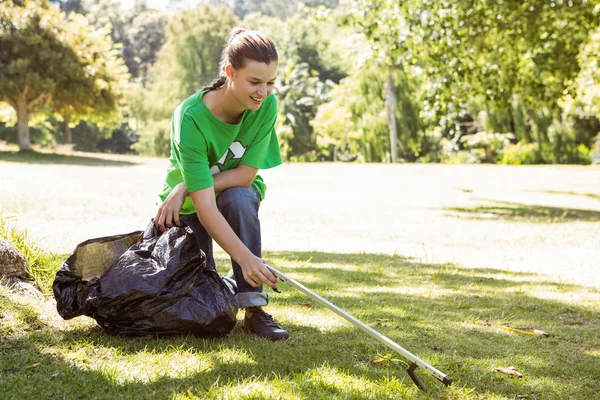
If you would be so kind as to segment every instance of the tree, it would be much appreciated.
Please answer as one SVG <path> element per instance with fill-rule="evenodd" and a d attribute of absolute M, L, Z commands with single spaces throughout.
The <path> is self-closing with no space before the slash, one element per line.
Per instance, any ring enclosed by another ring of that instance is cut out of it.
<path fill-rule="evenodd" d="M 312 124 L 315 129 L 320 152 L 333 161 L 349 161 L 357 159 L 366 162 L 385 162 L 391 159 L 391 142 L 387 140 L 389 133 L 389 116 L 385 110 L 386 93 L 390 86 L 385 85 L 390 75 L 388 68 L 371 66 L 358 69 L 333 89 L 331 93 L 331 101 L 319 107 L 317 114 Z M 411 83 L 405 73 L 397 69 L 392 76 L 394 83 L 394 98 L 398 100 L 397 107 L 392 109 L 394 122 L 398 126 L 399 138 L 398 155 L 405 160 L 413 161 L 420 155 L 426 141 L 418 114 L 419 110 L 416 103 Z"/>
<path fill-rule="evenodd" d="M 263 15 L 275 17 L 279 19 L 284 20 L 294 15 L 300 5 L 308 7 L 314 7 L 323 6 L 329 8 L 336 8 L 340 0 L 233 0 L 231 6 L 235 13 L 240 19 L 244 19 L 248 14 L 255 13 L 259 13 Z M 212 0 L 215 1 L 223 1 L 221 0 Z"/>
<path fill-rule="evenodd" d="M 581 49 L 578 59 L 580 71 L 575 82 L 575 101 L 573 104 L 573 99 L 565 99 L 568 106 L 575 108 L 574 112 L 578 115 L 585 118 L 590 117 L 595 117 L 600 118 L 600 59 L 598 55 L 600 54 L 600 27 L 590 33 L 589 39 Z"/>
<path fill-rule="evenodd" d="M 157 54 L 157 60 L 149 69 L 143 86 L 139 84 L 134 84 L 128 94 L 132 115 L 136 121 L 136 127 L 141 134 L 140 143 L 136 144 L 136 148 L 145 154 L 160 155 L 168 154 L 169 150 L 168 132 L 170 119 L 173 111 L 178 104 L 217 77 L 222 50 L 227 41 L 230 30 L 240 23 L 230 9 L 221 7 L 217 8 L 204 4 L 193 10 L 186 10 L 170 15 L 165 31 L 166 41 Z"/>
<path fill-rule="evenodd" d="M 84 7 L 86 16 L 92 25 L 99 29 L 109 26 L 112 41 L 120 46 L 120 53 L 132 77 L 143 82 L 146 78 L 148 67 L 156 61 L 157 54 L 165 41 L 165 27 L 167 23 L 167 18 L 164 12 L 156 9 L 149 9 L 144 0 L 137 0 L 130 9 L 122 10 L 120 0 L 84 0 Z"/>
<path fill-rule="evenodd" d="M 348 67 L 341 59 L 337 49 L 332 44 L 329 38 L 341 34 L 335 24 L 325 21 L 317 21 L 308 13 L 302 13 L 289 18 L 285 22 L 273 17 L 262 16 L 255 14 L 248 16 L 243 23 L 247 27 L 262 31 L 275 41 L 279 56 L 279 68 L 276 86 L 280 115 L 279 119 L 288 129 L 282 129 L 286 134 L 280 136 L 284 151 L 284 156 L 307 156 L 317 150 L 317 140 L 310 122 L 315 116 L 319 105 L 329 100 L 329 92 L 332 86 L 346 76 Z"/>
<path fill-rule="evenodd" d="M 132 18 L 130 22 L 130 26 L 127 33 L 127 42 L 132 50 L 133 58 L 133 63 L 129 62 L 131 66 L 130 71 L 133 77 L 137 77 L 143 84 L 147 76 L 149 67 L 156 62 L 158 53 L 162 47 L 166 39 L 165 34 L 165 28 L 168 22 L 166 15 L 158 10 L 144 10 Z"/>
<path fill-rule="evenodd" d="M 0 77 L 0 101 L 6 101 L 16 110 L 18 121 L 18 140 L 21 150 L 30 150 L 29 121 L 31 113 L 44 107 L 59 110 L 63 110 L 70 106 L 78 111 L 87 107 L 87 113 L 96 107 L 90 99 L 105 99 L 105 110 L 114 109 L 121 94 L 116 88 L 120 76 L 116 60 L 106 50 L 111 48 L 111 43 L 100 33 L 96 36 L 88 36 L 91 31 L 81 20 L 75 23 L 66 22 L 59 10 L 43 0 L 27 0 L 21 1 L 11 0 L 0 4 Z M 101 57 L 109 57 L 109 61 L 102 63 Z"/>
<path fill-rule="evenodd" d="M 103 29 L 94 29 L 82 15 L 72 13 L 67 26 L 70 37 L 69 43 L 78 55 L 78 62 L 84 67 L 79 69 L 73 66 L 74 73 L 69 80 L 62 80 L 56 87 L 51 107 L 64 121 L 66 143 L 72 144 L 71 128 L 75 126 L 83 119 L 93 122 L 100 126 L 104 126 L 120 123 L 121 116 L 119 112 L 125 89 L 129 75 L 125 66 L 109 38 L 109 33 Z"/>
<path fill-rule="evenodd" d="M 168 103 L 169 115 L 177 104 L 217 77 L 218 73 L 218 66 L 223 48 L 231 29 L 240 23 L 230 9 L 222 7 L 216 8 L 204 4 L 193 10 L 181 11 L 170 18 L 166 31 L 166 42 L 159 52 L 157 61 L 152 70 L 152 78 L 155 82 L 154 89 L 158 91 L 162 101 Z"/>
<path fill-rule="evenodd" d="M 372 40 L 375 54 L 406 67 L 414 66 L 417 73 L 427 76 L 429 83 L 425 88 L 426 112 L 453 118 L 468 107 L 469 99 L 481 95 L 492 108 L 509 109 L 515 95 L 528 110 L 545 108 L 555 114 L 558 109 L 557 101 L 565 93 L 573 90 L 571 83 L 580 69 L 575 61 L 580 45 L 588 38 L 588 33 L 600 24 L 600 9 L 598 0 L 576 2 L 550 1 L 525 2 L 518 0 L 465 2 L 456 0 L 438 2 L 427 0 L 353 0 L 345 20 Z"/>
<path fill-rule="evenodd" d="M 68 15 L 72 12 L 81 14 L 85 14 L 85 9 L 83 3 L 84 0 L 50 0 L 50 3 L 58 5 L 62 11 L 63 11 Z"/>
<path fill-rule="evenodd" d="M 326 102 L 330 99 L 328 95 L 332 85 L 331 81 L 322 82 L 317 74 L 311 72 L 307 63 L 297 63 L 290 61 L 285 65 L 280 66 L 278 89 L 279 112 L 284 125 L 289 126 L 292 130 L 291 135 L 287 140 L 289 148 L 289 155 L 300 156 L 310 152 L 316 152 L 317 146 L 317 139 L 310 121 L 315 117 L 319 105 Z"/>

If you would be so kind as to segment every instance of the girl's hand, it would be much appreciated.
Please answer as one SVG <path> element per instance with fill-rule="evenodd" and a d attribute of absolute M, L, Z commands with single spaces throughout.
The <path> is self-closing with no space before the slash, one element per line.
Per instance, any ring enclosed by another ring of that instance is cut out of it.
<path fill-rule="evenodd" d="M 277 279 L 267 267 L 262 259 L 253 255 L 250 259 L 240 264 L 245 281 L 253 287 L 258 287 L 263 283 L 274 289 L 277 289 L 278 285 Z"/>
<path fill-rule="evenodd" d="M 181 183 L 174 188 L 162 204 L 160 205 L 154 220 L 154 223 L 157 229 L 161 232 L 174 226 L 181 226 L 179 218 L 179 214 L 187 196 L 187 189 L 184 183 Z"/>

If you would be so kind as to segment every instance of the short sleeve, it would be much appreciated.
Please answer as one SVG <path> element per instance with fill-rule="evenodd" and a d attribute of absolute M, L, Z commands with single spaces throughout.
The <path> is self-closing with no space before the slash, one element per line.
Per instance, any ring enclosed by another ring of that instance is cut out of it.
<path fill-rule="evenodd" d="M 188 192 L 192 192 L 208 188 L 214 185 L 213 177 L 210 172 L 206 141 L 202 133 L 191 116 L 184 114 L 182 118 L 174 124 L 174 138 L 173 142 L 175 158 L 182 175 L 183 180 L 187 188 Z"/>
<path fill-rule="evenodd" d="M 275 97 L 272 93 L 270 103 L 263 106 L 269 106 L 264 115 L 264 119 L 258 130 L 257 134 L 248 147 L 240 163 L 246 165 L 259 169 L 268 169 L 282 164 L 280 150 L 277 135 L 275 129 L 275 125 L 278 113 L 277 106 L 277 102 Z"/>

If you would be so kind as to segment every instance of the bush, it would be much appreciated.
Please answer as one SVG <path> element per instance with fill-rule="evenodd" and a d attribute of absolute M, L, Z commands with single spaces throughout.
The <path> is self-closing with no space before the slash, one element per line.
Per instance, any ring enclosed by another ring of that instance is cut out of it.
<path fill-rule="evenodd" d="M 485 157 L 485 150 L 481 149 L 472 149 L 470 150 L 461 150 L 456 152 L 449 155 L 445 158 L 444 163 L 449 164 L 480 164 Z"/>
<path fill-rule="evenodd" d="M 61 259 L 58 255 L 51 253 L 45 251 L 29 238 L 26 230 L 17 229 L 15 218 L 5 216 L 0 212 L 0 237 L 6 240 L 21 252 L 26 259 L 37 287 L 45 293 L 51 293 L 51 286 L 54 279 L 56 270 L 60 265 Z"/>
<path fill-rule="evenodd" d="M 538 161 L 537 154 L 538 156 L 538 149 L 536 145 L 529 143 L 520 142 L 516 144 L 511 144 L 505 148 L 500 159 L 499 163 L 509 165 L 521 165 L 536 164 Z"/>
<path fill-rule="evenodd" d="M 118 129 L 113 130 L 112 134 L 110 139 L 104 139 L 98 143 L 97 148 L 102 152 L 107 152 L 121 154 L 125 154 L 133 152 L 132 145 L 139 141 L 139 134 L 133 130 L 126 124 L 122 124 L 122 126 Z"/>
<path fill-rule="evenodd" d="M 72 134 L 74 149 L 78 151 L 91 152 L 98 152 L 97 144 L 107 137 L 111 134 L 111 129 L 100 128 L 96 125 L 87 121 L 81 121 L 76 127 L 72 129 Z"/>
<path fill-rule="evenodd" d="M 56 141 L 55 137 L 58 128 L 47 121 L 42 122 L 30 127 L 30 139 L 32 143 L 44 148 L 54 148 L 56 145 Z M 17 125 L 13 126 L 8 126 L 4 123 L 0 123 L 0 140 L 10 143 L 18 144 L 18 129 Z"/>
<path fill-rule="evenodd" d="M 510 140 L 514 139 L 514 135 L 510 133 L 492 133 L 483 131 L 472 135 L 463 136 L 460 141 L 466 149 L 477 150 L 477 154 L 481 155 L 480 162 L 491 163 L 496 163 L 498 159 L 500 159 L 503 152 L 510 144 Z"/>
<path fill-rule="evenodd" d="M 17 127 L 15 126 L 7 126 L 7 124 L 3 122 L 0 122 L 0 141 L 4 141 L 8 143 L 17 143 Z"/>
<path fill-rule="evenodd" d="M 578 142 L 574 126 L 576 126 L 572 118 L 564 118 L 562 121 L 554 120 L 548 128 L 547 134 L 548 138 L 548 142 L 542 142 L 540 146 L 542 161 L 546 163 L 567 164 L 582 164 L 586 165 L 591 163 L 590 150 L 584 143 Z"/>
<path fill-rule="evenodd" d="M 170 155 L 170 129 L 160 127 L 153 130 L 142 130 L 140 137 L 138 142 L 132 145 L 132 149 L 140 154 L 158 157 L 166 157 Z M 163 125 L 168 127 L 168 121 L 157 125 Z"/>
<path fill-rule="evenodd" d="M 294 161 L 301 162 L 314 162 L 319 161 L 319 158 L 317 154 L 316 150 L 312 150 L 300 155 L 296 157 Z"/>

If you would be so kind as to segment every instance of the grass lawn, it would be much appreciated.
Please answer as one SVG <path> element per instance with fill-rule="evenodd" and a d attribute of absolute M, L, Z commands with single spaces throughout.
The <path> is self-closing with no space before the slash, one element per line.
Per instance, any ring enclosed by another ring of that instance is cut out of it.
<path fill-rule="evenodd" d="M 261 210 L 266 260 L 454 379 L 449 389 L 423 371 L 418 373 L 429 394 L 420 393 L 406 373 L 407 361 L 341 318 L 288 285 L 280 284 L 281 294 L 270 292 L 269 312 L 290 331 L 291 339 L 279 344 L 249 336 L 237 326 L 228 338 L 206 339 L 188 336 L 131 338 L 107 335 L 88 317 L 64 321 L 57 315 L 51 291 L 53 275 L 77 243 L 92 237 L 128 232 L 145 227 L 155 208 L 150 198 L 163 178 L 165 160 L 89 155 L 56 156 L 0 152 L 0 208 L 5 218 L 15 216 L 16 227 L 29 230 L 29 239 L 0 218 L 0 235 L 11 238 L 27 256 L 45 297 L 38 299 L 19 296 L 0 286 L 0 399 L 56 398 L 297 399 L 592 399 L 600 397 L 600 282 L 598 268 L 600 257 L 600 171 L 591 167 L 530 167 L 402 165 L 288 165 L 263 173 L 270 187 Z M 500 325 L 525 331 L 544 330 L 547 338 L 501 329 Z M 217 253 L 219 272 L 226 273 L 230 263 L 223 253 Z M 512 366 L 524 376 L 519 379 L 495 370 Z"/>
<path fill-rule="evenodd" d="M 488 269 L 469 269 L 457 265 L 425 264 L 405 257 L 376 254 L 342 254 L 318 252 L 267 252 L 264 257 L 293 277 L 453 378 L 455 383 L 448 389 L 422 371 L 418 374 L 428 389 L 428 395 L 422 394 L 405 374 L 406 362 L 399 356 L 388 357 L 389 350 L 338 316 L 284 283 L 281 294 L 271 293 L 270 312 L 290 330 L 292 337 L 288 342 L 275 343 L 249 336 L 236 327 L 228 338 L 206 339 L 193 337 L 133 338 L 106 335 L 91 319 L 83 317 L 64 322 L 58 317 L 50 291 L 51 274 L 42 271 L 37 278 L 46 295 L 43 299 L 30 299 L 0 289 L 0 390 L 3 399 L 44 398 L 112 399 L 117 398 L 155 398 L 352 399 L 413 399 L 417 398 L 512 399 L 522 396 L 531 399 L 590 399 L 598 397 L 600 350 L 600 292 L 595 289 L 546 281 L 539 275 Z M 37 259 L 36 268 L 47 271 L 59 268 L 58 259 L 30 251 Z M 550 336 L 536 337 L 497 328 L 506 326 L 528 331 L 540 328 Z M 494 369 L 513 366 L 524 378 L 513 378 Z M 222 257 L 217 260 L 221 273 L 228 269 L 228 260 Z"/>

